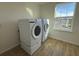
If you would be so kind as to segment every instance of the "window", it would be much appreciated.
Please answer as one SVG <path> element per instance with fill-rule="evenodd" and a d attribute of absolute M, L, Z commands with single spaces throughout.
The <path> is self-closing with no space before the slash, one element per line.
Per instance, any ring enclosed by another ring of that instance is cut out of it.
<path fill-rule="evenodd" d="M 74 16 L 74 14 L 76 3 L 60 3 L 62 4 L 57 4 L 55 8 L 55 15 L 53 16 L 58 17 L 65 17 L 70 16 Z"/>
<path fill-rule="evenodd" d="M 55 16 L 54 29 L 57 30 L 70 31 L 71 33 L 72 29 L 73 19 L 75 11 L 76 5 L 77 4 L 73 2 L 71 3 L 61 3 L 56 5 L 55 9 L 54 18 Z"/>

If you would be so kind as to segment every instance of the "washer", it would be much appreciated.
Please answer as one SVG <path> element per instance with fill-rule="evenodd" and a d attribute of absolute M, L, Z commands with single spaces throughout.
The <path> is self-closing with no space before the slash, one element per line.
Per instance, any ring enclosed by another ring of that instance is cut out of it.
<path fill-rule="evenodd" d="M 42 30 L 42 25 L 41 21 L 37 20 L 29 19 L 21 19 L 23 20 L 19 20 L 18 24 L 20 33 L 20 40 L 21 46 L 25 51 L 31 55 L 41 46 Z"/>
<path fill-rule="evenodd" d="M 43 26 L 42 32 L 43 30 L 42 35 L 42 42 L 44 42 L 47 38 L 49 30 L 49 19 L 42 19 L 42 28 Z"/>

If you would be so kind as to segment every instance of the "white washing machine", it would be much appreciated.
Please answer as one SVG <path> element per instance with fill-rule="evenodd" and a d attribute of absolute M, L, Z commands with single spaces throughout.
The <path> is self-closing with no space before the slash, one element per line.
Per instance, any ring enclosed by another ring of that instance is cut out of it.
<path fill-rule="evenodd" d="M 32 18 L 32 20 L 28 19 L 22 19 L 21 21 L 20 19 L 18 23 L 19 27 L 20 35 L 20 39 L 21 47 L 27 52 L 31 55 L 41 46 L 42 30 L 42 25 L 41 21 L 37 20 L 33 20 Z"/>
<path fill-rule="evenodd" d="M 43 26 L 42 32 L 43 30 L 42 35 L 42 42 L 43 42 L 47 39 L 49 30 L 49 19 L 42 19 L 42 28 Z"/>

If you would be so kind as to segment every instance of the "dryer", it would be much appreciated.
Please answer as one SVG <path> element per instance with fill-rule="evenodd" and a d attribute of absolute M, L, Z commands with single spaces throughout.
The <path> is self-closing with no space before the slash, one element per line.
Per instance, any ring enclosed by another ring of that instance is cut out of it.
<path fill-rule="evenodd" d="M 19 20 L 18 24 L 20 33 L 20 39 L 21 47 L 27 52 L 31 55 L 41 46 L 42 30 L 42 25 L 41 21 L 30 19 L 21 19 L 23 20 Z"/>
<path fill-rule="evenodd" d="M 42 42 L 43 42 L 47 39 L 49 30 L 49 19 L 42 19 L 42 28 L 43 26 L 42 31 L 43 31 L 42 34 Z"/>

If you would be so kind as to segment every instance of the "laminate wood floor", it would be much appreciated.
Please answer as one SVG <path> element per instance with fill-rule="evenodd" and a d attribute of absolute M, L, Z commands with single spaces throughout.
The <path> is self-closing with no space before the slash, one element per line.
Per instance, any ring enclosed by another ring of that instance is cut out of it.
<path fill-rule="evenodd" d="M 71 44 L 61 41 L 55 39 L 49 38 L 47 38 L 49 39 L 45 41 L 42 45 L 33 55 L 34 56 L 79 56 L 79 46 L 78 46 Z M 0 55 L 3 56 L 31 56 L 26 52 L 19 46 L 18 46 Z"/>

